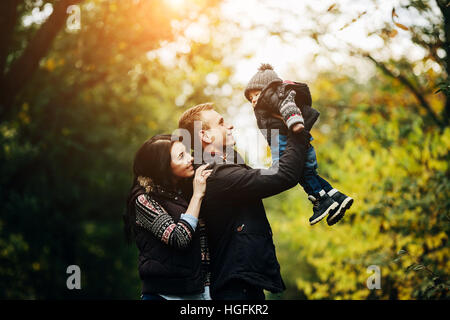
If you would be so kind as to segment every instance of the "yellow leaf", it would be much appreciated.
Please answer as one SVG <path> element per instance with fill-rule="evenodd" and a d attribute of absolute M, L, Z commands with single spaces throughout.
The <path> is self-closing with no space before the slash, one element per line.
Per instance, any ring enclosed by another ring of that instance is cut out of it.
<path fill-rule="evenodd" d="M 25 124 L 29 124 L 31 120 L 27 113 L 24 111 L 22 111 L 18 113 L 18 116 L 21 121 Z"/>
<path fill-rule="evenodd" d="M 394 37 L 398 34 L 398 31 L 394 29 L 393 30 L 389 32 L 389 37 L 393 38 Z"/>
<path fill-rule="evenodd" d="M 409 31 L 409 28 L 399 23 L 396 23 L 395 21 L 395 25 L 400 28 L 407 31 L 408 29 Z"/>
<path fill-rule="evenodd" d="M 54 60 L 50 58 L 50 59 L 47 60 L 44 65 L 44 68 L 51 72 L 55 69 L 56 66 Z"/>

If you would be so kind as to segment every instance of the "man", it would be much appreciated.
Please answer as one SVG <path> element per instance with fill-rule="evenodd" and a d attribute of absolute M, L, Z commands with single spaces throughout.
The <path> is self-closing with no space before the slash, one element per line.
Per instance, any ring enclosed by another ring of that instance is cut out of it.
<path fill-rule="evenodd" d="M 261 300 L 265 298 L 263 289 L 276 293 L 282 292 L 285 288 L 280 272 L 280 267 L 276 257 L 271 228 L 267 218 L 262 199 L 279 193 L 295 186 L 301 176 L 309 141 L 309 133 L 289 134 L 287 147 L 278 164 L 278 170 L 271 169 L 253 169 L 244 164 L 230 162 L 230 155 L 224 152 L 235 144 L 232 134 L 233 126 L 225 122 L 222 116 L 214 110 L 213 104 L 208 103 L 189 108 L 180 118 L 179 128 L 187 130 L 194 139 L 194 145 L 201 146 L 205 161 L 216 158 L 208 181 L 200 215 L 205 219 L 211 258 L 211 295 L 214 300 Z"/>

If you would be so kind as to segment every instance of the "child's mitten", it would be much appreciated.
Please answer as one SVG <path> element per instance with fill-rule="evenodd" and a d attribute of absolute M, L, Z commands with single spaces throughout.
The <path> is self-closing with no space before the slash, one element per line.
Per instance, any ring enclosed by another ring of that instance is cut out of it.
<path fill-rule="evenodd" d="M 295 98 L 296 92 L 293 90 L 291 90 L 285 100 L 281 104 L 280 109 L 280 113 L 286 123 L 287 127 L 290 129 L 295 127 L 296 131 L 301 131 L 304 127 L 304 120 L 302 114 L 300 110 L 295 103 Z"/>

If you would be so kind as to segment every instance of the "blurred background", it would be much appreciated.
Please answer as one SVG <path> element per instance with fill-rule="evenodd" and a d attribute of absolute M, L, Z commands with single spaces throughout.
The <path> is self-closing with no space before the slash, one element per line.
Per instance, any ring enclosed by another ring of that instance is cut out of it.
<path fill-rule="evenodd" d="M 136 149 L 153 134 L 173 132 L 182 112 L 195 104 L 212 101 L 234 126 L 238 149 L 255 168 L 270 164 L 270 153 L 257 128 L 252 109 L 242 94 L 246 84 L 261 63 L 271 63 L 281 78 L 309 83 L 315 108 L 322 113 L 312 132 L 319 163 L 319 173 L 356 201 L 341 222 L 330 228 L 323 222 L 311 228 L 308 222 L 312 207 L 301 187 L 264 200 L 287 290 L 278 296 L 267 293 L 267 299 L 449 299 L 450 145 L 450 59 L 450 5 L 448 0 L 273 1 L 205 0 L 1 0 L 0 13 L 0 299 L 140 299 L 136 248 L 125 246 L 121 217 L 132 178 L 131 166 Z M 67 266 L 78 265 L 81 270 L 81 290 L 67 290 Z M 369 290 L 370 266 L 377 266 L 381 273 L 380 289 Z"/>

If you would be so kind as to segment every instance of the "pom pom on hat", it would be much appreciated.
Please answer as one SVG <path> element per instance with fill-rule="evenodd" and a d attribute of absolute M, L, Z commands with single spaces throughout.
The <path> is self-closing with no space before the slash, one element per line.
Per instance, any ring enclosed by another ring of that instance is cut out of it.
<path fill-rule="evenodd" d="M 259 71 L 270 70 L 274 70 L 272 66 L 269 64 L 262 63 L 258 69 Z"/>

